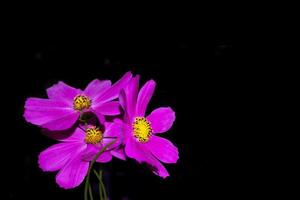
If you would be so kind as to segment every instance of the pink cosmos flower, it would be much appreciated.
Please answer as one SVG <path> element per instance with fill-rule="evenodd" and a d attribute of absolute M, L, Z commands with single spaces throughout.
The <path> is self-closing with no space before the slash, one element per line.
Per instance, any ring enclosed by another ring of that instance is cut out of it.
<path fill-rule="evenodd" d="M 145 111 L 154 91 L 156 83 L 152 80 L 149 81 L 138 91 L 139 76 L 132 78 L 125 89 L 121 91 L 119 99 L 121 105 L 125 111 L 124 121 L 119 121 L 117 122 L 123 124 L 125 137 L 125 152 L 127 156 L 136 160 L 141 163 L 142 162 L 149 164 L 152 168 L 154 173 L 164 178 L 170 175 L 161 163 L 176 163 L 179 157 L 177 148 L 168 140 L 156 135 L 159 133 L 164 133 L 170 129 L 175 119 L 175 112 L 169 107 L 161 107 L 155 110 L 147 116 L 145 118 Z"/>
<path fill-rule="evenodd" d="M 44 171 L 59 171 L 56 177 L 56 181 L 59 186 L 66 189 L 74 188 L 82 183 L 87 173 L 90 162 L 99 151 L 106 145 L 110 143 L 114 140 L 117 140 L 110 147 L 99 156 L 96 162 L 106 163 L 112 159 L 112 154 L 123 160 L 125 157 L 119 156 L 121 152 L 114 152 L 114 149 L 118 147 L 122 141 L 120 135 L 120 126 L 114 123 L 104 122 L 104 133 L 98 127 L 90 125 L 85 130 L 79 127 L 72 131 L 70 131 L 70 134 L 60 132 L 52 133 L 49 136 L 57 139 L 60 143 L 54 145 L 41 152 L 38 160 L 40 168 Z"/>
<path fill-rule="evenodd" d="M 81 113 L 91 112 L 97 115 L 100 121 L 104 122 L 104 115 L 116 115 L 120 114 L 120 107 L 118 101 L 111 101 L 118 97 L 120 90 L 126 86 L 133 75 L 128 71 L 122 78 L 113 85 L 112 86 L 110 80 L 105 80 L 101 81 L 96 79 L 89 83 L 84 91 L 69 86 L 61 81 L 49 88 L 47 90 L 48 99 L 36 98 L 28 98 L 25 104 L 25 109 L 24 116 L 27 121 L 31 123 L 50 130 L 65 130 L 73 126 L 79 117 Z"/>

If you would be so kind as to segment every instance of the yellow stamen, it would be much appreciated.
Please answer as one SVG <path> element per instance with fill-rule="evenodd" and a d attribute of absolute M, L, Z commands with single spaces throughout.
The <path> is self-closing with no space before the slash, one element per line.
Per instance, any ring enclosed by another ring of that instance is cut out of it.
<path fill-rule="evenodd" d="M 74 98 L 73 105 L 74 109 L 77 110 L 82 111 L 82 110 L 90 108 L 91 104 L 91 101 L 87 96 L 83 95 L 78 95 Z"/>
<path fill-rule="evenodd" d="M 86 133 L 85 142 L 91 144 L 96 144 L 100 142 L 103 138 L 103 134 L 102 131 L 98 130 L 100 129 L 96 127 L 86 128 Z"/>
<path fill-rule="evenodd" d="M 152 129 L 149 121 L 144 117 L 136 117 L 134 122 L 133 123 L 133 133 L 134 137 L 136 137 L 139 142 L 147 142 L 152 134 Z"/>

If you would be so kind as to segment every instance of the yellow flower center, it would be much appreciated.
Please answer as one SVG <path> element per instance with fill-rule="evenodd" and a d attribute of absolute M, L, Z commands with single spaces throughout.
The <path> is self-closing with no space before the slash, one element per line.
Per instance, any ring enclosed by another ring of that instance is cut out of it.
<path fill-rule="evenodd" d="M 149 121 L 145 120 L 147 119 L 143 117 L 136 117 L 134 122 L 133 123 L 133 134 L 136 139 L 140 142 L 147 142 L 152 134 L 152 129 Z"/>
<path fill-rule="evenodd" d="M 96 127 L 90 127 L 92 128 L 87 128 L 86 131 L 85 142 L 91 144 L 95 144 L 99 143 L 102 139 L 103 138 L 103 134 L 102 131 L 98 130 L 100 129 Z"/>
<path fill-rule="evenodd" d="M 74 98 L 73 105 L 75 110 L 77 110 L 82 111 L 82 110 L 90 108 L 91 104 L 91 101 L 87 96 L 83 95 L 78 95 Z"/>

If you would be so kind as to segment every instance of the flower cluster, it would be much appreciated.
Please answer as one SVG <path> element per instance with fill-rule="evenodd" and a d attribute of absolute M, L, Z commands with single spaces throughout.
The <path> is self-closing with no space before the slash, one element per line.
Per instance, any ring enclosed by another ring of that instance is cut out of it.
<path fill-rule="evenodd" d="M 113 84 L 108 80 L 92 80 L 84 90 L 74 88 L 61 81 L 47 89 L 47 99 L 30 97 L 25 104 L 24 118 L 29 122 L 42 128 L 45 135 L 58 141 L 58 143 L 41 152 L 38 159 L 39 167 L 44 171 L 58 171 L 56 177 L 56 181 L 59 186 L 66 189 L 73 188 L 81 184 L 84 179 L 87 175 L 89 167 L 93 159 L 101 150 L 101 154 L 97 157 L 96 162 L 105 163 L 111 161 L 113 157 L 124 160 L 128 157 L 134 159 L 140 163 L 145 163 L 151 166 L 154 173 L 164 178 L 170 175 L 162 163 L 176 163 L 179 157 L 177 148 L 168 140 L 158 136 L 157 134 L 166 132 L 170 129 L 175 119 L 175 112 L 169 107 L 161 107 L 153 111 L 147 116 L 146 109 L 155 89 L 156 84 L 154 80 L 149 80 L 139 90 L 139 75 L 134 76 L 128 71 L 120 80 Z"/>

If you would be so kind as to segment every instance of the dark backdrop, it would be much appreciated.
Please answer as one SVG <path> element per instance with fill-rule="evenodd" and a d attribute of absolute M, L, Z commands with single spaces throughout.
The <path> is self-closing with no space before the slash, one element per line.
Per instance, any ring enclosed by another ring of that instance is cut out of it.
<path fill-rule="evenodd" d="M 162 106 L 171 106 L 176 112 L 176 121 L 171 130 L 163 135 L 178 146 L 180 154 L 180 161 L 174 165 L 166 165 L 171 177 L 164 180 L 152 174 L 146 167 L 131 160 L 124 162 L 115 159 L 105 167 L 107 175 L 105 180 L 113 199 L 160 199 L 210 199 L 231 196 L 235 190 L 235 181 L 231 173 L 239 167 L 232 160 L 233 144 L 238 140 L 234 137 L 238 127 L 242 86 L 240 80 L 244 79 L 241 69 L 234 65 L 232 48 L 233 42 L 231 21 L 226 12 L 213 11 L 201 14 L 187 11 L 183 13 L 178 13 L 172 16 L 138 21 L 139 16 L 133 17 L 135 23 L 120 22 L 120 18 L 114 20 L 109 17 L 104 19 L 95 15 L 92 22 L 87 19 L 81 22 L 80 17 L 73 18 L 68 16 L 62 19 L 45 16 L 42 11 L 32 17 L 23 13 L 8 23 L 8 33 L 5 38 L 5 50 L 1 84 L 2 94 L 1 102 L 2 112 L 2 149 L 2 174 L 5 185 L 3 195 L 7 199 L 83 199 L 83 186 L 70 190 L 60 189 L 55 182 L 55 173 L 44 173 L 38 168 L 37 157 L 40 151 L 55 143 L 41 134 L 39 128 L 25 122 L 22 116 L 24 103 L 27 97 L 46 97 L 46 88 L 61 80 L 75 87 L 83 88 L 94 78 L 116 80 L 129 70 L 136 74 L 140 74 L 142 83 L 152 78 L 157 82 L 157 88 L 147 111 Z"/>

